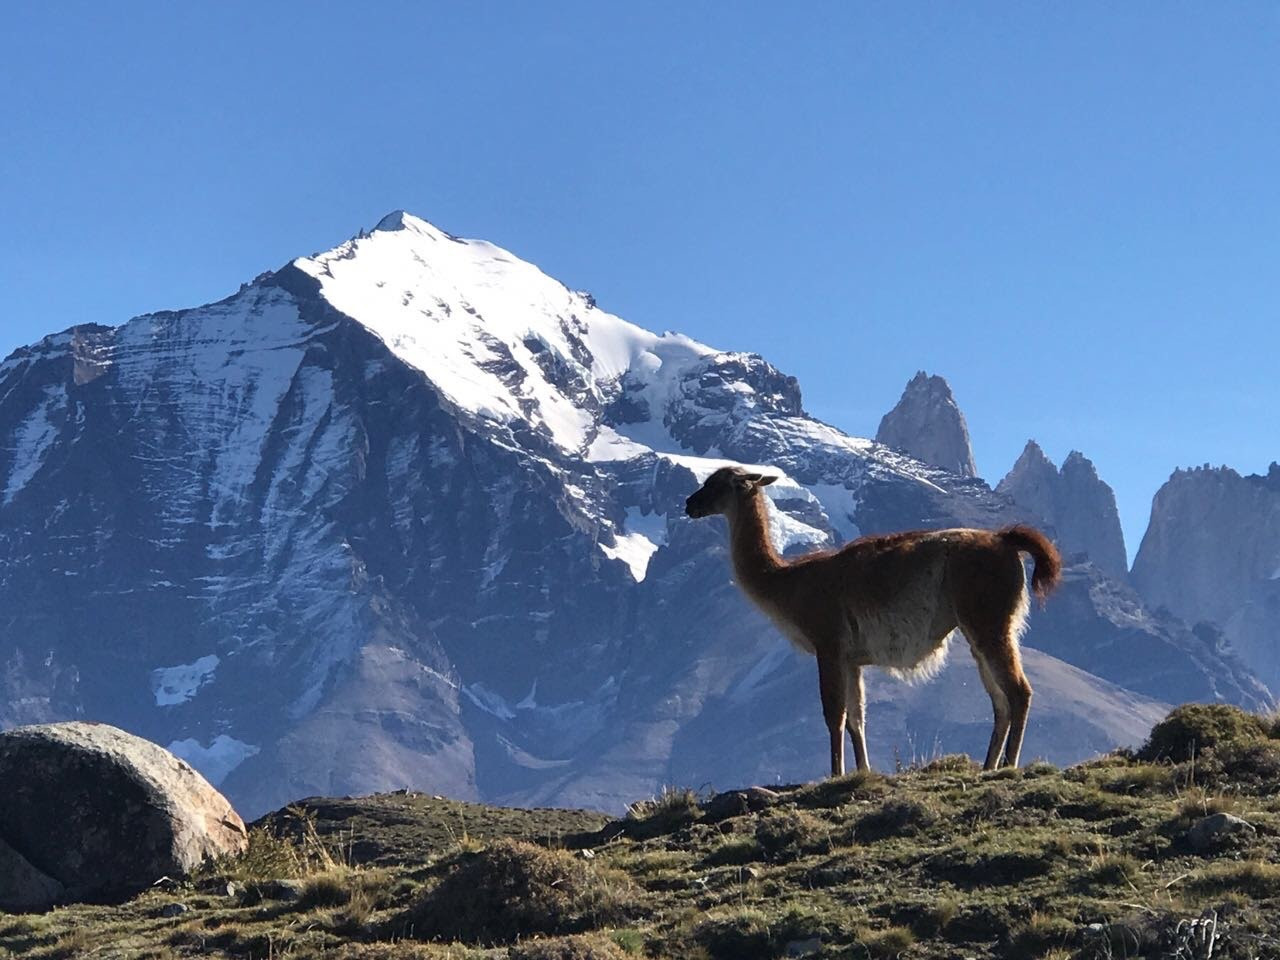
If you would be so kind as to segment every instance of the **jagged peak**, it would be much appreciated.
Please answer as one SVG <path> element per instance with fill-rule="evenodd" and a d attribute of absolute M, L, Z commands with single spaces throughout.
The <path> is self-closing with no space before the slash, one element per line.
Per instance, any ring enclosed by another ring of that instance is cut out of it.
<path fill-rule="evenodd" d="M 1034 439 L 1028 439 L 1023 450 L 1003 479 L 995 486 L 998 492 L 1018 498 L 1014 493 L 1014 489 L 1031 477 L 1041 477 L 1040 482 L 1055 482 L 1059 474 L 1058 468 Z M 1026 496 L 1022 490 L 1021 495 Z"/>
<path fill-rule="evenodd" d="M 1072 450 L 1063 462 L 1060 472 L 1064 477 L 1079 472 L 1092 479 L 1099 479 L 1096 467 L 1091 460 L 1078 450 Z"/>
<path fill-rule="evenodd" d="M 1034 462 L 1047 464 L 1056 470 L 1056 467 L 1035 439 L 1028 439 L 1023 450 L 1014 465 L 1015 470 L 1021 464 Z"/>
<path fill-rule="evenodd" d="M 1185 477 L 1200 476 L 1238 479 L 1242 476 L 1234 469 L 1226 465 L 1214 466 L 1207 462 L 1201 465 L 1175 469 L 1171 474 L 1169 480 L 1171 482 Z"/>
<path fill-rule="evenodd" d="M 919 370 L 908 382 L 897 404 L 882 418 L 875 439 L 888 446 L 901 450 L 926 463 L 969 477 L 977 476 L 967 425 L 949 384 L 943 377 Z"/>
<path fill-rule="evenodd" d="M 904 392 L 917 392 L 924 391 L 944 397 L 954 403 L 954 394 L 947 380 L 943 377 L 920 369 L 906 385 Z"/>

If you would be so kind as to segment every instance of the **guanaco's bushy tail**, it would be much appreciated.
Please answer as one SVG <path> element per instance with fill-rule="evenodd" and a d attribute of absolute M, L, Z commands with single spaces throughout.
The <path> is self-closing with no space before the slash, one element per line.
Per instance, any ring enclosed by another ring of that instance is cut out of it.
<path fill-rule="evenodd" d="M 1032 527 L 1020 524 L 1008 527 L 998 532 L 1003 541 L 1019 551 L 1029 554 L 1035 560 L 1031 583 L 1032 589 L 1039 600 L 1043 601 L 1061 580 L 1061 560 L 1059 552 L 1044 534 Z"/>

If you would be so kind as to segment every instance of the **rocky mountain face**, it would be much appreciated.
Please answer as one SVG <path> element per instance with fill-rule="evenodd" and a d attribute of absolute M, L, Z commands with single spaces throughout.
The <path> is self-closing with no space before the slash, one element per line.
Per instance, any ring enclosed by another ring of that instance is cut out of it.
<path fill-rule="evenodd" d="M 1227 467 L 1177 470 L 1154 498 L 1149 525 L 1135 560 L 1132 575 L 1134 585 L 1150 605 L 1163 607 L 1191 623 L 1205 621 L 1219 627 L 1243 659 L 1267 684 L 1280 684 L 1280 464 L 1272 464 L 1266 475 L 1242 475 Z"/>
<path fill-rule="evenodd" d="M 921 461 L 962 477 L 976 477 L 977 473 L 966 422 L 946 380 L 920 371 L 909 381 L 899 402 L 882 419 L 875 438 L 877 442 L 904 452 Z"/>
<path fill-rule="evenodd" d="M 1100 479 L 1092 462 L 1077 451 L 1071 451 L 1059 470 L 1032 439 L 1026 446 L 1011 470 L 1000 482 L 996 489 L 1039 517 L 1053 530 L 1057 544 L 1065 556 L 1086 557 L 1110 577 L 1125 581 L 1128 569 L 1127 555 L 1113 489 Z"/>
<path fill-rule="evenodd" d="M 767 465 L 783 477 L 770 487 L 773 538 L 792 553 L 896 528 L 1002 525 L 1030 515 L 979 481 L 843 433 L 805 414 L 798 384 L 756 355 L 721 352 L 677 334 L 656 335 L 613 316 L 506 251 L 397 212 L 348 243 L 260 276 L 218 304 L 141 316 L 117 327 L 79 326 L 14 352 L 0 367 L 0 726 L 64 719 L 102 720 L 158 742 L 189 761 L 250 817 L 304 795 L 354 794 L 413 787 L 465 799 L 617 809 L 669 782 L 726 787 L 822 775 L 827 757 L 812 661 L 795 653 L 732 585 L 722 522 L 685 519 L 684 498 L 726 461 Z M 1037 696 L 1025 751 L 1063 762 L 1142 737 L 1169 700 L 1192 688 L 1254 706 L 1268 696 L 1243 668 L 1176 624 L 1149 617 L 1131 630 L 1124 618 L 1139 615 L 1084 587 L 1034 620 L 1027 661 Z M 985 748 L 991 708 L 962 643 L 935 685 L 912 687 L 876 676 L 869 688 L 872 761 L 886 768 L 896 755 Z M 1137 639 L 1145 656 L 1126 664 L 1116 645 Z"/>

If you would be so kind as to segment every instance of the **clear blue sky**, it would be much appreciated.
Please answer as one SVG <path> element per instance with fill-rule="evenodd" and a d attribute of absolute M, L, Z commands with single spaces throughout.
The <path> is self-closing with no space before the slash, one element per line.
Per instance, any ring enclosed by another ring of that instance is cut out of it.
<path fill-rule="evenodd" d="M 679 330 L 720 347 L 758 351 L 801 380 L 809 411 L 855 434 L 870 435 L 917 368 L 947 376 L 970 422 L 980 473 L 997 481 L 1031 436 L 1058 462 L 1074 447 L 1086 452 L 1117 491 L 1131 553 L 1144 530 L 1151 496 L 1174 467 L 1212 461 L 1252 473 L 1280 456 L 1280 5 L 1273 3 L 513 3 L 70 3 L 14 5 L 5 10 L 0 49 L 0 354 L 57 329 L 216 300 L 259 272 L 339 242 L 402 207 L 454 233 L 493 240 L 597 298 L 603 307 L 650 328 Z"/>

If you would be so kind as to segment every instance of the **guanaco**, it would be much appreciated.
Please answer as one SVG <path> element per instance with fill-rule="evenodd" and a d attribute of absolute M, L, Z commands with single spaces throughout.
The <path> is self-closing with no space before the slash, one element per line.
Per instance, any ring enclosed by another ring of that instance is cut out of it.
<path fill-rule="evenodd" d="M 1018 763 L 1033 691 L 1020 664 L 1019 643 L 1029 607 L 1022 552 L 1034 558 L 1031 588 L 1042 602 L 1061 579 L 1059 551 L 1040 531 L 1023 524 L 996 530 L 958 528 L 861 537 L 839 548 L 783 559 L 770 540 L 764 487 L 779 478 L 728 465 L 715 471 L 686 502 L 686 513 L 694 519 L 720 513 L 727 518 L 733 570 L 739 586 L 797 647 L 816 656 L 823 715 L 830 734 L 831 776 L 844 774 L 844 732 L 847 725 L 858 770 L 869 770 L 865 734 L 865 700 L 861 668 L 874 665 L 907 679 L 932 677 L 942 666 L 953 631 L 958 628 L 967 640 L 994 708 L 994 727 L 984 765 L 987 770 Z"/>

